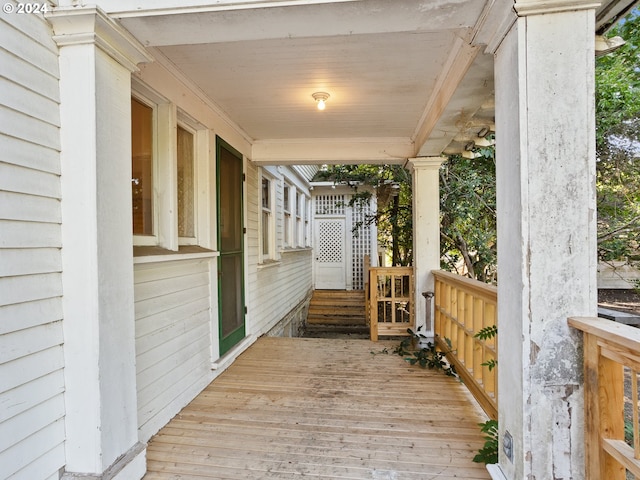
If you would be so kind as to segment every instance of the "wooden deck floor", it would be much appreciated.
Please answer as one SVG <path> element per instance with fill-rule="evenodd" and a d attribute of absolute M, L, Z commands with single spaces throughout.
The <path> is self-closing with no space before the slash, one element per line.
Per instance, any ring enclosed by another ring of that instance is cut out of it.
<path fill-rule="evenodd" d="M 147 450 L 148 472 L 144 479 L 294 479 L 302 476 L 324 479 L 412 479 L 490 479 L 484 467 L 470 461 L 483 443 L 477 424 L 485 419 L 461 383 L 440 373 L 409 366 L 398 355 L 374 354 L 390 343 L 361 340 L 282 338 L 264 338 L 260 339 L 151 440 Z"/>

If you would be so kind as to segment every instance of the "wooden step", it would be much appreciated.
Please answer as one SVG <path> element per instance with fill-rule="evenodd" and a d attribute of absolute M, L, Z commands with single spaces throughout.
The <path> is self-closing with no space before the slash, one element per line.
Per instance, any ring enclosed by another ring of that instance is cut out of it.
<path fill-rule="evenodd" d="M 317 315 L 313 316 L 307 316 L 307 324 L 311 325 L 322 324 L 338 325 L 342 325 L 346 326 L 351 325 L 357 326 L 366 325 L 366 319 L 364 316 L 360 317 L 348 316 L 340 316 L 336 315 L 332 316 L 320 316 Z"/>
<path fill-rule="evenodd" d="M 309 338 L 332 338 L 345 335 L 352 338 L 361 338 L 365 339 L 369 338 L 369 328 L 365 325 L 345 325 L 323 324 L 308 324 L 305 329 L 304 335 L 302 336 Z"/>
<path fill-rule="evenodd" d="M 366 302 L 364 298 L 361 299 L 357 298 L 315 298 L 311 300 L 311 305 L 323 306 L 324 305 L 340 305 L 360 307 L 364 306 Z"/>
<path fill-rule="evenodd" d="M 353 326 L 360 328 L 366 326 L 366 321 L 365 310 L 366 304 L 363 291 L 325 290 L 315 290 L 310 303 L 307 320 L 307 324 L 312 325 Z"/>
<path fill-rule="evenodd" d="M 315 290 L 313 296 L 315 300 L 349 300 L 364 300 L 365 296 L 364 291 L 346 291 L 324 290 Z"/>
<path fill-rule="evenodd" d="M 311 304 L 309 308 L 309 312 L 312 313 L 325 314 L 340 313 L 344 315 L 356 315 L 363 314 L 365 306 L 364 304 L 360 305 L 328 304 L 317 305 Z"/>

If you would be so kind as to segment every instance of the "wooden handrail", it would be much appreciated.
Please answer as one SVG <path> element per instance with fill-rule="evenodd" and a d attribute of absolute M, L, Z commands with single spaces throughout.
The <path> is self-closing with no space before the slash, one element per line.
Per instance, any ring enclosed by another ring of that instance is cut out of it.
<path fill-rule="evenodd" d="M 640 477 L 640 436 L 638 422 L 638 409 L 637 376 L 640 369 L 640 329 L 601 318 L 591 317 L 573 317 L 568 319 L 569 325 L 583 332 L 584 355 L 585 428 L 585 456 L 586 480 L 606 479 L 611 480 L 625 480 L 627 470 Z M 632 388 L 633 429 L 634 447 L 625 444 L 624 387 L 625 368 L 630 376 Z"/>
<path fill-rule="evenodd" d="M 490 418 L 497 419 L 497 401 L 498 397 L 497 382 L 497 336 L 483 340 L 474 336 L 483 328 L 497 325 L 497 287 L 447 272 L 438 270 L 432 272 L 435 278 L 435 313 L 434 332 L 437 346 L 446 353 L 448 359 L 454 366 L 467 387 Z"/>

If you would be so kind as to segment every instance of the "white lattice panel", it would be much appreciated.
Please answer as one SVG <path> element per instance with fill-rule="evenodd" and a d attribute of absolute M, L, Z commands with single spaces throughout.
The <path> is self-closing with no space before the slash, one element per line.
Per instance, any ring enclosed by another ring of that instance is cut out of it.
<path fill-rule="evenodd" d="M 325 220 L 320 223 L 319 228 L 318 262 L 323 263 L 339 263 L 343 261 L 344 251 L 342 238 L 344 238 L 344 222 L 340 221 L 329 221 Z"/>
<path fill-rule="evenodd" d="M 334 195 L 317 195 L 315 198 L 315 211 L 316 215 L 345 215 L 345 195 L 340 195 L 336 194 Z"/>
<path fill-rule="evenodd" d="M 353 212 L 353 224 L 355 229 L 352 236 L 352 278 L 353 290 L 364 290 L 364 271 L 363 262 L 365 254 L 371 256 L 371 243 L 370 239 L 371 233 L 371 225 L 366 225 L 367 216 L 371 214 L 371 209 L 369 205 L 355 205 L 352 210 Z"/>

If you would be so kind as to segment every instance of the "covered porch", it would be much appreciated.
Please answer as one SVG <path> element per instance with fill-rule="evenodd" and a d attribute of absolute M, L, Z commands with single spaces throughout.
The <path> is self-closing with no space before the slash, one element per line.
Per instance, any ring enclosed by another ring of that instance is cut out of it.
<path fill-rule="evenodd" d="M 461 382 L 440 372 L 409 365 L 391 351 L 398 342 L 383 341 L 262 337 L 240 356 L 234 364 L 204 390 L 148 443 L 146 479 L 251 479 L 308 477 L 334 479 L 475 479 L 490 479 L 484 465 L 471 462 L 484 441 L 477 425 L 487 419 Z"/>
<path fill-rule="evenodd" d="M 436 271 L 440 266 L 438 181 L 443 155 L 470 152 L 489 130 L 496 133 L 497 207 L 500 278 L 498 297 L 500 372 L 493 385 L 499 390 L 500 452 L 498 478 L 583 478 L 593 467 L 585 447 L 585 390 L 590 388 L 582 372 L 583 335 L 567 325 L 567 317 L 596 315 L 596 238 L 593 74 L 595 34 L 636 1 L 540 0 L 396 0 L 191 1 L 116 0 L 93 7 L 74 0 L 61 0 L 46 17 L 11 30 L 15 51 L 53 72 L 27 93 L 51 89 L 50 113 L 30 108 L 43 100 L 7 101 L 15 122 L 7 127 L 23 181 L 10 192 L 38 197 L 43 190 L 29 172 L 41 149 L 25 149 L 23 137 L 46 147 L 52 166 L 44 166 L 51 188 L 45 214 L 16 195 L 5 231 L 7 249 L 30 248 L 39 237 L 54 259 L 23 262 L 32 252 L 12 252 L 11 295 L 3 303 L 30 314 L 7 328 L 26 346 L 14 355 L 23 361 L 49 337 L 57 361 L 41 362 L 10 388 L 29 383 L 63 405 L 49 416 L 46 447 L 33 454 L 28 442 L 5 450 L 5 457 L 25 456 L 10 473 L 46 464 L 47 474 L 28 478 L 138 478 L 158 478 L 164 465 L 167 478 L 195 477 L 219 464 L 229 470 L 212 478 L 251 478 L 229 465 L 249 466 L 257 478 L 302 475 L 359 478 L 486 478 L 484 467 L 469 462 L 482 441 L 477 424 L 483 417 L 468 401 L 464 385 L 405 364 L 401 359 L 338 343 L 317 350 L 299 340 L 260 338 L 286 315 L 298 316 L 310 294 L 312 247 L 304 238 L 308 189 L 293 167 L 340 163 L 400 164 L 412 170 L 415 286 L 413 293 L 416 319 L 429 317 L 422 294 L 434 289 Z M 148 202 L 157 221 L 150 234 L 132 235 L 132 146 L 149 137 L 148 165 L 157 179 Z M 191 235 L 180 235 L 177 134 L 193 139 L 189 155 L 195 167 L 190 188 L 197 200 L 190 214 L 196 228 Z M 209 418 L 224 450 L 208 451 L 189 432 L 203 432 Z M 144 134 L 133 135 L 132 104 L 135 100 L 147 107 Z M 30 33 L 33 45 L 47 45 L 47 61 L 30 57 L 22 32 Z M 189 406 L 147 447 L 147 440 L 185 405 Z M 225 321 L 235 316 L 239 325 L 226 345 Z M 31 425 L 16 396 L 16 425 Z M 234 282 L 220 280 L 225 259 L 233 266 Z M 15 85 L 32 73 L 31 62 L 16 70 Z M 326 111 L 316 110 L 315 94 L 328 94 Z M 51 364 L 51 384 L 41 386 L 43 364 Z M 138 255 L 133 246 L 162 250 L 160 255 Z M 33 117 L 47 117 L 47 129 L 31 128 Z M 23 285 L 42 285 L 47 284 L 24 300 Z M 45 309 L 39 295 L 51 295 L 57 308 Z M 219 299 L 220 284 L 239 294 Z M 251 447 L 250 438 L 261 438 L 269 448 Z M 258 451 L 267 452 L 267 464 L 258 462 Z M 312 437 L 319 452 L 303 443 Z M 225 429 L 245 436 L 226 438 Z M 413 460 L 414 449 L 426 460 Z"/>

